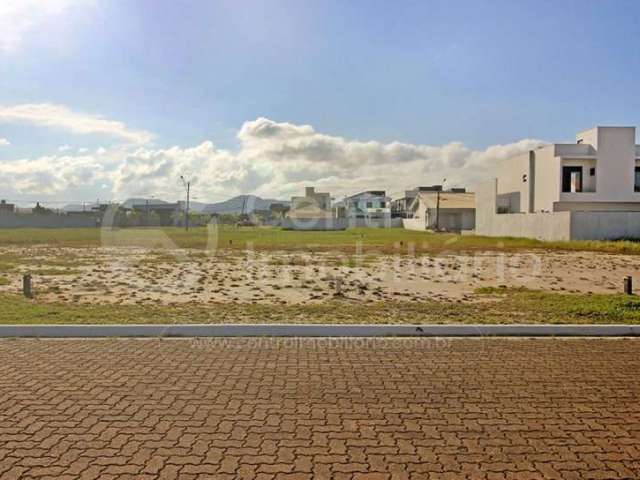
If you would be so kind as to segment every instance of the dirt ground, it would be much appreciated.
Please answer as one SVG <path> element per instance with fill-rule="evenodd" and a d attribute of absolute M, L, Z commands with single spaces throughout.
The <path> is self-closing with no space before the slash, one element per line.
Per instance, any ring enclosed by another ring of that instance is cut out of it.
<path fill-rule="evenodd" d="M 219 251 L 213 256 L 197 250 L 153 250 L 129 247 L 107 247 L 86 249 L 51 247 L 5 247 L 0 250 L 0 258 L 14 262 L 0 276 L 6 280 L 0 284 L 0 292 L 17 292 L 21 288 L 22 274 L 30 271 L 40 300 L 92 304 L 155 304 L 168 305 L 189 302 L 202 304 L 224 302 L 282 304 L 296 304 L 320 302 L 335 298 L 336 292 L 347 298 L 364 302 L 386 300 L 442 300 L 464 302 L 482 301 L 473 293 L 477 288 L 504 286 L 573 293 L 614 293 L 622 290 L 622 278 L 640 269 L 640 257 L 586 252 L 529 252 L 513 253 L 491 252 L 432 256 L 390 255 L 312 253 Z"/>

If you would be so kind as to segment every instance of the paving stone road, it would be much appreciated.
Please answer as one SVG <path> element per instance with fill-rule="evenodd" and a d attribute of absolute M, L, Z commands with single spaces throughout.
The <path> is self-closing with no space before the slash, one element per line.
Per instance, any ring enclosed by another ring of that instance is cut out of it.
<path fill-rule="evenodd" d="M 0 340 L 0 479 L 22 478 L 91 479 L 129 478 L 298 479 L 640 479 L 640 339 L 375 339 L 361 340 L 283 339 L 155 340 Z"/>

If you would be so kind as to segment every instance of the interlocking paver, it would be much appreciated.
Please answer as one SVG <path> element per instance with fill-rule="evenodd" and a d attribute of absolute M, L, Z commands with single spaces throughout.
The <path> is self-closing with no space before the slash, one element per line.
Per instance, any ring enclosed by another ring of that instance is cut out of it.
<path fill-rule="evenodd" d="M 640 339 L 403 339 L 336 341 L 317 339 L 128 340 L 0 340 L 0 478 L 124 478 L 307 479 L 559 479 L 635 479 L 640 477 Z"/>

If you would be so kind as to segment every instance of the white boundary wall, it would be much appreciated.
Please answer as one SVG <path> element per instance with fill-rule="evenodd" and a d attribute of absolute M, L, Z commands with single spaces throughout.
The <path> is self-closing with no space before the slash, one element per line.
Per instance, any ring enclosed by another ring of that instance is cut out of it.
<path fill-rule="evenodd" d="M 282 228 L 286 230 L 318 231 L 344 230 L 348 227 L 346 219 L 329 217 L 331 218 L 285 218 L 282 222 Z"/>
<path fill-rule="evenodd" d="M 98 227 L 97 219 L 95 216 L 67 215 L 49 214 L 51 215 L 23 214 L 0 214 L 0 228 L 79 228 Z"/>
<path fill-rule="evenodd" d="M 629 238 L 640 238 L 640 212 L 610 211 L 569 211 L 546 213 L 529 213 L 497 214 L 496 206 L 497 194 L 497 184 L 495 179 L 478 187 L 476 195 L 477 202 L 476 219 L 476 235 L 533 238 L 543 240 L 611 240 Z"/>
<path fill-rule="evenodd" d="M 374 218 L 372 219 L 362 218 L 348 218 L 347 220 L 349 228 L 401 228 L 403 225 L 403 218 L 396 218 L 386 217 L 378 219 Z"/>
<path fill-rule="evenodd" d="M 478 235 L 533 238 L 543 240 L 569 240 L 571 236 L 571 212 L 531 213 L 497 214 L 497 179 L 478 186 L 476 193 L 476 228 L 474 232 Z"/>
<path fill-rule="evenodd" d="M 583 211 L 575 211 L 571 213 L 571 238 L 578 240 L 600 240 L 623 239 L 640 239 L 640 212 Z"/>
<path fill-rule="evenodd" d="M 425 231 L 426 229 L 425 218 L 412 218 L 410 219 L 402 219 L 404 229 L 411 230 Z"/>

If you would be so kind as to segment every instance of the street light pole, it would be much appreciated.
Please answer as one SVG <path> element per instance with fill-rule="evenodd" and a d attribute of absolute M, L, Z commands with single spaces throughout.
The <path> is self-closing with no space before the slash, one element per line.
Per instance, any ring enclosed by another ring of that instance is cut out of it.
<path fill-rule="evenodd" d="M 440 190 L 437 191 L 436 213 L 436 231 L 439 231 L 439 225 L 440 205 Z M 442 182 L 441 189 L 444 189 L 444 185 L 446 181 L 446 177 Z"/>
<path fill-rule="evenodd" d="M 189 229 L 189 220 L 190 198 L 190 181 L 185 180 L 184 176 L 180 177 L 186 189 L 186 209 L 185 226 L 185 230 L 188 231 Z"/>
<path fill-rule="evenodd" d="M 440 200 L 440 192 L 439 190 L 435 193 L 437 193 L 436 209 L 436 213 L 435 230 L 438 231 L 439 229 L 439 220 Z"/>

